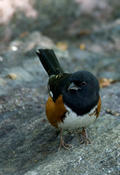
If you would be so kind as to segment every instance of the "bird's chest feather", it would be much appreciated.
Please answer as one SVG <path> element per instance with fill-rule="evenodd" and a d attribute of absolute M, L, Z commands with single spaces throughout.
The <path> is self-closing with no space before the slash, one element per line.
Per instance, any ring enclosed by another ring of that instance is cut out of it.
<path fill-rule="evenodd" d="M 94 112 L 96 108 L 96 107 L 89 113 L 82 116 L 79 116 L 69 108 L 65 106 L 68 112 L 66 112 L 64 120 L 58 124 L 58 127 L 66 130 L 74 130 L 84 127 L 86 127 L 91 124 L 96 120 L 96 114 L 95 116 Z"/>
<path fill-rule="evenodd" d="M 61 128 L 69 130 L 69 129 L 72 130 L 78 129 L 84 127 L 86 127 L 94 122 L 99 115 L 101 107 L 101 99 L 99 98 L 98 104 L 88 113 L 82 116 L 79 116 L 69 108 L 65 105 L 64 106 L 62 96 L 59 96 L 59 97 L 54 104 L 54 102 L 50 96 L 46 104 L 46 113 L 48 121 L 52 124 L 50 125 L 52 125 L 57 128 Z"/>
<path fill-rule="evenodd" d="M 63 101 L 62 96 L 59 96 L 59 97 L 56 101 L 55 103 L 50 96 L 48 99 L 46 105 L 46 113 L 48 121 L 52 124 L 50 125 L 52 125 L 57 128 L 58 128 L 58 123 L 64 122 L 63 121 L 63 120 L 65 116 L 65 114 L 67 111 L 63 103 Z"/>

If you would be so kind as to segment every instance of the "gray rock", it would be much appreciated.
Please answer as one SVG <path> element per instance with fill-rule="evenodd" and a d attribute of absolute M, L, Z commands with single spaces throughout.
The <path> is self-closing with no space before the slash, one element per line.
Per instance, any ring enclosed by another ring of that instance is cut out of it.
<path fill-rule="evenodd" d="M 86 51 L 82 51 L 78 49 L 73 49 L 75 50 L 71 50 L 71 58 L 74 58 L 74 62 L 77 64 L 73 64 L 75 70 L 84 69 L 88 70 L 92 72 L 99 78 L 110 78 L 114 80 L 120 80 L 120 66 L 119 61 L 120 63 L 120 59 L 119 55 L 114 55 L 108 56 L 103 53 L 103 54 L 96 53 L 94 52 Z"/>
<path fill-rule="evenodd" d="M 120 150 L 119 143 L 120 145 L 120 137 L 119 133 L 120 129 L 120 106 L 119 93 L 120 83 L 116 83 L 107 88 L 101 89 L 102 105 L 102 110 L 100 116 L 95 124 L 91 125 L 88 129 L 88 133 L 92 143 L 88 145 L 80 144 L 80 141 L 76 134 L 65 133 L 64 137 L 65 137 L 66 142 L 72 144 L 73 148 L 69 151 L 63 149 L 58 152 L 59 140 L 59 136 L 56 132 L 55 129 L 50 126 L 46 119 L 44 110 L 45 106 L 45 102 L 47 98 L 47 93 L 43 86 L 39 84 L 39 88 L 17 88 L 10 92 L 10 94 L 6 96 L 1 96 L 0 100 L 2 107 L 0 107 L 0 165 L 0 171 L 2 174 L 9 175 L 13 174 L 18 175 L 24 174 L 27 175 L 43 175 L 50 174 L 57 175 L 55 174 L 76 175 L 94 175 L 92 174 L 99 175 L 107 175 L 105 174 L 115 175 L 119 174 L 120 156 L 119 154 Z M 110 113 L 112 113 L 119 113 L 119 117 Z M 108 108 L 113 112 L 107 113 Z"/>
<path fill-rule="evenodd" d="M 120 134 L 119 136 L 120 128 L 120 113 L 119 108 L 120 110 L 119 94 L 118 90 L 120 87 L 120 83 L 119 83 L 107 88 L 102 90 L 102 110 L 101 114 L 99 118 L 94 125 L 90 126 L 89 129 L 89 133 L 92 143 L 89 145 L 80 145 L 79 142 L 76 137 L 72 138 L 71 143 L 73 144 L 73 148 L 69 151 L 62 150 L 60 151 L 55 151 L 50 154 L 45 160 L 38 165 L 32 170 L 27 172 L 25 175 L 42 175 L 51 174 L 55 175 L 58 174 L 63 175 L 61 174 L 68 175 L 94 175 L 92 174 L 98 175 L 102 174 L 103 175 L 118 175 L 120 171 L 120 146 L 119 148 L 120 140 Z M 117 116 L 111 115 L 106 113 L 107 108 L 111 108 L 111 111 L 115 111 L 119 113 L 119 116 L 115 117 Z M 110 101 L 110 97 L 111 95 L 111 99 Z"/>
<path fill-rule="evenodd" d="M 88 128 L 88 133 L 92 143 L 88 145 L 80 144 L 79 137 L 74 133 L 65 133 L 64 136 L 66 142 L 72 144 L 73 148 L 69 151 L 63 149 L 58 152 L 59 140 L 59 136 L 55 129 L 50 126 L 46 119 L 45 112 L 45 104 L 47 97 L 47 75 L 35 54 L 35 49 L 43 46 L 38 44 L 38 39 L 32 40 L 36 44 L 32 44 L 33 50 L 29 47 L 29 43 L 32 43 L 31 38 L 41 37 L 38 32 L 35 32 L 25 40 L 18 42 L 15 46 L 15 41 L 10 43 L 9 49 L 2 55 L 3 59 L 0 65 L 1 74 L 0 75 L 0 173 L 7 175 L 44 175 L 48 174 L 57 175 L 55 174 L 63 175 L 115 175 L 119 174 L 120 168 L 120 146 L 119 148 L 120 142 L 119 134 L 120 128 L 120 83 L 116 83 L 108 87 L 101 90 L 102 104 L 102 110 L 100 116 L 96 122 Z M 119 58 L 117 55 L 114 59 L 100 54 L 87 51 L 74 50 L 62 52 L 59 50 L 50 42 L 50 48 L 54 48 L 57 55 L 64 69 L 68 72 L 72 72 L 83 69 L 89 70 L 99 77 L 103 76 L 104 72 L 112 78 L 112 73 L 113 73 L 120 78 L 119 69 Z M 15 80 L 11 80 L 6 76 L 10 73 L 14 73 L 17 75 Z M 19 47 L 18 51 L 12 50 L 13 46 Z M 24 43 L 28 43 L 28 49 L 21 49 L 25 47 Z M 47 43 L 46 37 L 42 36 L 42 39 L 45 39 L 45 43 Z"/>
<path fill-rule="evenodd" d="M 37 81 L 41 81 L 40 80 L 45 78 L 46 77 L 44 73 L 43 75 L 43 68 L 40 63 L 38 58 L 37 57 L 35 52 L 37 48 L 48 48 L 55 47 L 54 43 L 48 38 L 44 36 L 39 32 L 34 32 L 32 33 L 22 40 L 15 40 L 11 42 L 10 43 L 7 51 L 4 52 L 1 58 L 3 58 L 3 59 L 0 65 L 0 73 L 1 71 L 0 78 L 0 95 L 5 94 L 12 89 L 23 84 L 26 86 L 31 83 L 32 84 L 33 84 L 36 86 L 38 85 Z M 16 79 L 14 80 L 9 79 L 7 75 L 11 73 L 17 74 L 16 75 Z M 36 83 L 32 83 L 34 80 Z"/>
<path fill-rule="evenodd" d="M 120 38 L 120 4 L 118 0 L 97 2 L 96 6 L 88 13 L 88 8 L 82 10 L 82 3 L 79 7 L 79 1 L 67 0 L 62 0 L 58 1 L 54 0 L 35 0 L 35 8 L 38 13 L 38 18 L 28 18 L 23 13 L 18 10 L 11 20 L 4 26 L 0 25 L 0 37 L 1 41 L 0 50 L 0 175 L 87 175 L 118 175 L 120 172 L 120 95 L 119 89 L 120 89 Z M 84 69 L 92 72 L 99 78 L 110 78 L 119 82 L 101 90 L 102 104 L 102 108 L 100 116 L 96 122 L 88 128 L 88 134 L 91 140 L 91 144 L 87 145 L 81 144 L 78 136 L 74 133 L 64 133 L 65 141 L 73 145 L 73 148 L 69 151 L 62 149 L 58 151 L 60 137 L 56 131 L 48 122 L 45 115 L 45 105 L 47 98 L 47 76 L 35 53 L 37 48 L 53 48 L 63 68 L 67 72 L 72 72 Z M 67 40 L 69 52 L 67 50 L 63 52 L 56 48 L 52 40 L 42 34 L 43 33 L 54 38 L 55 42 Z M 86 46 L 86 50 L 80 50 L 79 46 L 82 42 Z M 16 75 L 16 79 L 10 79 L 7 75 L 11 73 Z"/>

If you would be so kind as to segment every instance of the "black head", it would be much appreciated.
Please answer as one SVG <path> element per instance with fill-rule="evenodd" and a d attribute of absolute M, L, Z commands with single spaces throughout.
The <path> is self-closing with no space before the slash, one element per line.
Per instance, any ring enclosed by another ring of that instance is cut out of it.
<path fill-rule="evenodd" d="M 99 97 L 99 85 L 98 81 L 94 75 L 89 72 L 85 71 L 79 71 L 77 72 L 72 74 L 68 79 L 67 85 L 65 86 L 64 87 L 62 91 L 63 95 L 63 100 L 65 104 L 69 107 L 75 112 L 79 115 L 83 115 L 87 113 L 98 103 Z"/>

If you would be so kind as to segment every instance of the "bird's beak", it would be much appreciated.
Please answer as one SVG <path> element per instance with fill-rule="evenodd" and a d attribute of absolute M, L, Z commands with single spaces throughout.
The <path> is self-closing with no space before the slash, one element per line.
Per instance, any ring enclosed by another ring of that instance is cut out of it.
<path fill-rule="evenodd" d="M 78 87 L 72 82 L 68 88 L 68 92 L 70 90 L 78 90 Z"/>

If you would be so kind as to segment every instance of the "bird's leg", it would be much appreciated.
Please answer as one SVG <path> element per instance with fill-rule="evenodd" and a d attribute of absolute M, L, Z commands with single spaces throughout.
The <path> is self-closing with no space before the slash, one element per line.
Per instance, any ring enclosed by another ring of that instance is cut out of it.
<path fill-rule="evenodd" d="M 90 144 L 91 142 L 88 137 L 87 131 L 86 131 L 84 127 L 82 129 L 81 135 L 81 139 L 82 139 L 81 143 Z"/>
<path fill-rule="evenodd" d="M 71 146 L 71 145 L 65 143 L 63 139 L 63 131 L 64 130 L 60 129 L 60 143 L 59 150 L 63 147 L 65 149 L 69 150 Z"/>

